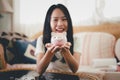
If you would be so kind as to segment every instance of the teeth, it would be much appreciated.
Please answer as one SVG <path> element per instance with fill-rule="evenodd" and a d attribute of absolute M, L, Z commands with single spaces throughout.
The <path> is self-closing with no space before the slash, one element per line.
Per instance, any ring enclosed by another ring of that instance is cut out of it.
<path fill-rule="evenodd" d="M 64 29 L 57 29 L 61 31 L 62 30 Z"/>
<path fill-rule="evenodd" d="M 65 29 L 57 29 L 57 31 L 63 31 Z"/>

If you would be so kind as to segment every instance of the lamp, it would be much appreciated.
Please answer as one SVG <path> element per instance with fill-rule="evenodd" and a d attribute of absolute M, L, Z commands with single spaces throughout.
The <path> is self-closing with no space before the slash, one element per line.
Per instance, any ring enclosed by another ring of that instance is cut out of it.
<path fill-rule="evenodd" d="M 0 13 L 12 13 L 13 11 L 10 5 L 7 0 L 0 0 Z"/>

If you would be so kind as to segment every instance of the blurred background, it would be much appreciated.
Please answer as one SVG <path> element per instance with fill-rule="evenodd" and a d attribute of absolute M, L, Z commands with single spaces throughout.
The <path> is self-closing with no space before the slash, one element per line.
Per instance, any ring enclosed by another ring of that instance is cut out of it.
<path fill-rule="evenodd" d="M 5 31 L 18 32 L 26 34 L 28 36 L 34 35 L 36 33 L 42 31 L 45 17 L 46 13 L 46 12 L 51 5 L 54 4 L 61 3 L 65 5 L 68 9 L 70 13 L 72 19 L 73 25 L 73 26 L 78 27 L 88 25 L 96 25 L 106 23 L 120 23 L 120 5 L 120 0 L 0 0 L 0 31 Z"/>

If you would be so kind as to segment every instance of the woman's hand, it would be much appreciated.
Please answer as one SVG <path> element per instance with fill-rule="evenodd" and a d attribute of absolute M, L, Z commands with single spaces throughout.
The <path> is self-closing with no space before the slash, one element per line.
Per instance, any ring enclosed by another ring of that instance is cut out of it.
<path fill-rule="evenodd" d="M 65 53 L 69 53 L 69 50 L 71 46 L 71 43 L 70 42 L 66 42 L 61 48 L 60 50 L 62 54 Z"/>
<path fill-rule="evenodd" d="M 50 43 L 46 43 L 45 47 L 48 49 L 53 45 Z"/>
<path fill-rule="evenodd" d="M 55 53 L 57 51 L 61 51 L 66 53 L 66 51 L 70 49 L 71 45 L 71 43 L 70 42 L 66 42 L 65 44 L 61 46 L 57 46 L 53 44 L 49 43 L 48 43 L 44 46 L 46 47 L 48 52 Z"/>
<path fill-rule="evenodd" d="M 61 48 L 63 48 L 70 49 L 71 45 L 71 43 L 70 42 L 66 42 Z"/>
<path fill-rule="evenodd" d="M 60 50 L 60 47 L 50 43 L 48 43 L 44 46 L 47 48 L 47 52 L 55 53 L 56 51 Z"/>

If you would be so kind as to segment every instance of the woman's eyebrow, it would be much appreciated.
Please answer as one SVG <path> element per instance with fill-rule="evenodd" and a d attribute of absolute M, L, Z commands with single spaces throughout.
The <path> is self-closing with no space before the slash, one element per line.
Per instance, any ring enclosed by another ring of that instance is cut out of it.
<path fill-rule="evenodd" d="M 54 16 L 50 18 L 66 18 L 66 16 L 59 16 L 61 17 L 57 16 Z"/>

